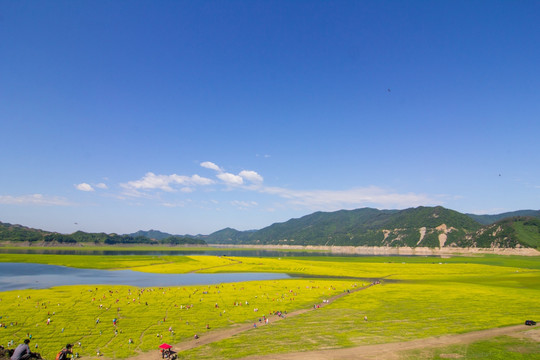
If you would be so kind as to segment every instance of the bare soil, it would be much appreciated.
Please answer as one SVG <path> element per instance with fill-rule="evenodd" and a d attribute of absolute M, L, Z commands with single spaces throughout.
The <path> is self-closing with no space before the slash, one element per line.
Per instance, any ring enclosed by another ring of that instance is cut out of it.
<path fill-rule="evenodd" d="M 308 245 L 304 246 L 300 245 L 238 245 L 208 244 L 211 246 L 225 248 L 244 248 L 274 250 L 289 250 L 320 251 L 329 252 L 335 254 L 379 255 L 434 255 L 441 256 L 464 255 L 492 254 L 505 255 L 536 256 L 540 256 L 540 251 L 533 248 L 463 248 L 447 246 L 439 248 L 419 247 L 413 247 L 365 246 L 312 246 Z"/>
<path fill-rule="evenodd" d="M 244 360 L 279 360 L 283 359 L 292 360 L 308 359 L 313 360 L 364 359 L 368 360 L 373 359 L 384 359 L 386 360 L 399 359 L 399 353 L 403 351 L 460 344 L 468 344 L 477 341 L 493 337 L 504 335 L 515 335 L 531 328 L 524 325 L 516 325 L 507 327 L 490 329 L 462 334 L 454 335 L 448 335 L 404 342 L 389 343 L 374 345 L 369 345 L 340 349 L 335 349 L 314 351 L 282 354 L 274 354 L 266 356 L 255 356 L 244 358 Z M 447 358 L 459 358 L 458 354 L 445 354 Z"/>

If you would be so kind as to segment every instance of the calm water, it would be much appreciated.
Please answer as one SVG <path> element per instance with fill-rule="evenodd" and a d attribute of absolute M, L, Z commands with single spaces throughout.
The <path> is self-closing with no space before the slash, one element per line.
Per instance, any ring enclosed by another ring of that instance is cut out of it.
<path fill-rule="evenodd" d="M 210 274 L 158 274 L 137 272 L 130 270 L 123 270 L 115 271 L 88 269 L 79 269 L 53 265 L 25 263 L 0 263 L 0 291 L 23 289 L 40 289 L 66 285 L 127 285 L 139 287 L 159 287 L 193 285 L 202 285 L 246 281 L 280 279 L 289 278 L 287 274 L 273 273 L 232 273 Z"/>
<path fill-rule="evenodd" d="M 171 250 L 138 250 L 134 249 L 116 250 L 88 250 L 76 248 L 72 249 L 19 249 L 9 248 L 11 249 L 0 248 L 0 254 L 48 254 L 71 255 L 150 255 L 154 256 L 165 255 L 171 256 L 178 255 L 202 255 L 225 256 L 254 257 L 278 257 L 301 256 L 337 256 L 336 254 L 320 252 L 291 252 L 267 250 L 231 250 L 227 249 L 219 250 L 183 250 L 179 249 Z M 348 256 L 343 254 L 340 256 Z"/>

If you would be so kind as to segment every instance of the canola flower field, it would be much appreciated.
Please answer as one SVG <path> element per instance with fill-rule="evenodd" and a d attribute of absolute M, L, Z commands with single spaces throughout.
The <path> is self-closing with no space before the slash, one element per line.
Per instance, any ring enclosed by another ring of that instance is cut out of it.
<path fill-rule="evenodd" d="M 0 345 L 13 347 L 31 336 L 31 348 L 50 360 L 67 342 L 75 344 L 74 351 L 84 358 L 121 359 L 146 351 L 156 350 L 161 343 L 177 344 L 214 331 L 252 322 L 277 311 L 286 312 L 310 308 L 326 299 L 380 278 L 382 284 L 348 294 L 328 306 L 249 331 L 230 338 L 178 353 L 181 359 L 230 359 L 258 355 L 339 348 L 408 340 L 521 324 L 526 319 L 540 319 L 540 258 L 495 256 L 439 258 L 385 257 L 298 257 L 264 258 L 201 256 L 148 256 L 36 255 L 2 254 L 0 258 L 2 262 L 27 262 L 102 269 L 131 269 L 137 271 L 164 273 L 213 272 L 275 272 L 293 274 L 299 278 L 182 287 L 144 288 L 105 285 L 79 286 L 65 286 L 40 290 L 15 290 L 0 293 Z M 510 359 L 517 355 L 534 359 L 535 344 L 519 348 L 514 340 L 502 354 Z"/>

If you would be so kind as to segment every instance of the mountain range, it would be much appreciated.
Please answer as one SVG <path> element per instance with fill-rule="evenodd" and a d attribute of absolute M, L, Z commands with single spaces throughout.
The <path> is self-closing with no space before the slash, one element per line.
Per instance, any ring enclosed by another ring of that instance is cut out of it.
<path fill-rule="evenodd" d="M 228 244 L 358 246 L 420 247 L 439 248 L 445 247 L 490 248 L 540 248 L 540 210 L 523 210 L 493 215 L 465 214 L 438 206 L 436 207 L 420 207 L 401 210 L 382 210 L 367 208 L 329 212 L 316 212 L 303 217 L 273 224 L 260 230 L 240 231 L 230 228 L 226 228 L 207 235 L 173 235 L 156 230 L 142 231 L 125 235 L 77 232 L 70 235 L 64 235 L 0 222 L 0 241 L 55 242 L 65 243 L 88 242 L 112 244 L 120 243 L 179 244 Z"/>
<path fill-rule="evenodd" d="M 318 212 L 296 219 L 291 219 L 282 223 L 276 223 L 256 231 L 239 231 L 230 228 L 222 229 L 203 238 L 207 243 L 218 244 L 302 245 L 349 246 L 434 247 L 467 247 L 490 248 L 496 247 L 507 248 L 525 247 L 540 248 L 540 210 L 525 210 L 495 215 L 482 215 L 464 214 L 439 206 L 436 207 L 420 207 L 401 210 L 380 210 L 369 208 L 331 212 Z"/>

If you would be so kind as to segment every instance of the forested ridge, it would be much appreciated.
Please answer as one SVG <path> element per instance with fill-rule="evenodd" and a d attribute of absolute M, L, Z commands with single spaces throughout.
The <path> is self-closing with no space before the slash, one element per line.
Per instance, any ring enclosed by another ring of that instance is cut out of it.
<path fill-rule="evenodd" d="M 465 214 L 439 206 L 436 207 L 420 207 L 401 210 L 382 210 L 367 208 L 329 212 L 317 212 L 281 223 L 276 223 L 259 230 L 243 231 L 227 228 L 215 232 L 209 235 L 172 235 L 157 230 L 139 231 L 135 233 L 122 235 L 116 234 L 76 232 L 71 234 L 63 234 L 4 223 L 0 223 L 0 242 L 21 242 L 51 244 L 69 244 L 86 243 L 112 245 L 121 244 L 203 245 L 210 244 L 298 245 L 414 247 L 518 248 L 522 247 L 540 248 L 540 210 L 523 210 L 516 212 L 493 215 L 481 215 Z"/>
<path fill-rule="evenodd" d="M 82 231 L 78 231 L 71 234 L 64 234 L 35 229 L 19 225 L 15 225 L 0 222 L 0 241 L 9 242 L 22 242 L 50 244 L 61 244 L 70 245 L 79 243 L 112 245 L 119 244 L 147 244 L 152 245 L 156 244 L 169 245 L 207 245 L 203 239 L 193 237 L 173 235 L 162 236 L 160 239 L 151 238 L 147 236 L 128 234 L 122 235 L 111 233 L 112 234 L 100 233 L 87 233 Z"/>
<path fill-rule="evenodd" d="M 540 248 L 540 211 L 524 210 L 518 213 L 530 216 L 512 216 L 516 213 L 493 215 L 475 215 L 476 219 L 468 215 L 439 206 L 436 207 L 420 207 L 401 210 L 381 210 L 369 208 L 331 212 L 318 212 L 296 219 L 291 219 L 282 223 L 276 223 L 257 231 L 240 231 L 230 228 L 223 229 L 204 238 L 208 243 L 225 244 L 297 245 L 350 246 L 431 247 L 471 247 L 486 248 L 499 247 L 504 248 L 529 247 Z M 479 216 L 486 225 L 477 222 Z M 489 219 L 503 219 L 496 222 Z"/>

